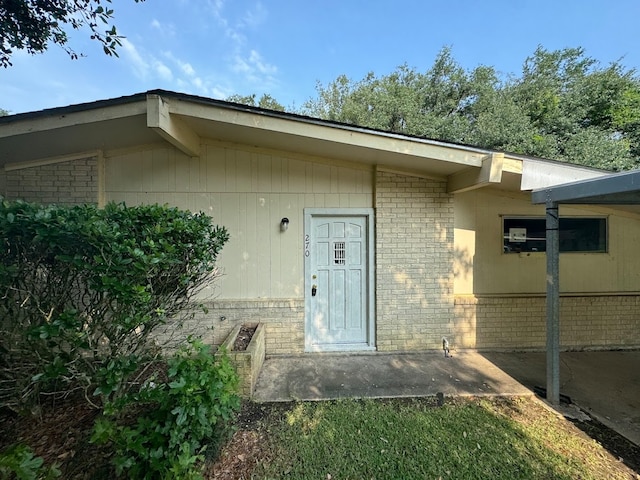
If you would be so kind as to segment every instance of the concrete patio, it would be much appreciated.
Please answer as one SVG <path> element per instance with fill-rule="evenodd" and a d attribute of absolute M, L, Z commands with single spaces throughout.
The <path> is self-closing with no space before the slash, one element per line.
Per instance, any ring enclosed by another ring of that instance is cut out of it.
<path fill-rule="evenodd" d="M 369 354 L 308 354 L 267 358 L 258 379 L 253 399 L 259 402 L 308 401 L 345 398 L 380 398 L 434 396 L 441 392 L 444 396 L 496 396 L 533 395 L 534 386 L 545 387 L 546 377 L 545 354 L 541 352 L 505 353 L 461 351 L 446 359 L 442 352 L 429 352 L 398 354 L 375 353 Z M 636 443 L 640 445 L 640 351 L 618 351 L 614 352 L 565 352 L 561 354 L 561 394 L 571 397 L 572 402 L 591 415 Z"/>

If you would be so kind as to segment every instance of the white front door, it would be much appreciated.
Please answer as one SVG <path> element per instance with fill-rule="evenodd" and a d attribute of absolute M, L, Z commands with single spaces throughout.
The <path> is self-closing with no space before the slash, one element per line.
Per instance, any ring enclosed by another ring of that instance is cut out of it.
<path fill-rule="evenodd" d="M 374 314 L 373 310 L 372 233 L 373 211 L 369 209 L 305 209 L 305 315 L 305 346 L 307 351 L 371 350 L 375 348 L 373 322 Z"/>

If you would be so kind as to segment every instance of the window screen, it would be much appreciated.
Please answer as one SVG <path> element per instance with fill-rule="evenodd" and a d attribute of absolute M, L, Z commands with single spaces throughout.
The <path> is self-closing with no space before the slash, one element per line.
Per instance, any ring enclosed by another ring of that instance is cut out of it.
<path fill-rule="evenodd" d="M 560 240 L 560 252 L 590 252 L 603 253 L 607 251 L 607 220 L 603 217 L 561 217 L 559 234 Z M 534 252 L 546 252 L 546 221 L 544 217 L 503 217 L 503 247 L 504 253 Z"/>

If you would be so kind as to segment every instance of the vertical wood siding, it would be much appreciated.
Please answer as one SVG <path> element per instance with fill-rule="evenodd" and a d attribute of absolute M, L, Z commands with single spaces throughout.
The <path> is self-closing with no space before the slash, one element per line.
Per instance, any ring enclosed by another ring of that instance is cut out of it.
<path fill-rule="evenodd" d="M 303 209 L 310 207 L 373 207 L 373 171 L 315 162 L 304 159 L 205 143 L 201 157 L 190 158 L 171 148 L 156 147 L 105 157 L 105 200 L 135 204 L 164 203 L 193 211 L 202 211 L 213 217 L 214 222 L 223 225 L 229 230 L 231 238 L 218 261 L 225 273 L 215 293 L 220 299 L 303 298 Z M 280 219 L 288 217 L 290 224 L 288 232 L 280 233 Z"/>

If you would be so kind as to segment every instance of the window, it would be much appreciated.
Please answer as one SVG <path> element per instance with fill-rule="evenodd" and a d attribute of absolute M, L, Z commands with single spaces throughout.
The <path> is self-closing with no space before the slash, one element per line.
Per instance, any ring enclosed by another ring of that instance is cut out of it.
<path fill-rule="evenodd" d="M 588 252 L 605 253 L 607 249 L 607 219 L 603 217 L 560 217 L 560 252 Z M 546 219 L 542 217 L 503 217 L 503 253 L 538 252 L 546 252 Z"/>
<path fill-rule="evenodd" d="M 345 265 L 345 242 L 335 242 L 334 245 L 334 264 L 337 265 Z"/>

